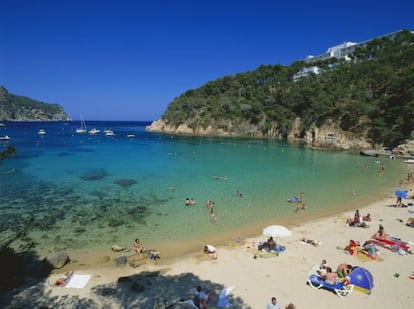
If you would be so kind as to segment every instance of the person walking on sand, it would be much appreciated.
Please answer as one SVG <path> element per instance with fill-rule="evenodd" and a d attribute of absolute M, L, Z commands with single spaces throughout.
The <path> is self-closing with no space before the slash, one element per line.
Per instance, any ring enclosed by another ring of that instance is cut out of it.
<path fill-rule="evenodd" d="M 276 297 L 273 297 L 272 296 L 271 301 L 268 305 L 267 303 L 266 309 L 280 309 L 280 305 L 277 302 L 277 301 Z"/>

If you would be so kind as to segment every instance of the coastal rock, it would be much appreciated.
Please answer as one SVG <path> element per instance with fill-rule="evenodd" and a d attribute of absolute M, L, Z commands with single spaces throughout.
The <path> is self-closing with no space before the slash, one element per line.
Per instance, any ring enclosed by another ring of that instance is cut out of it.
<path fill-rule="evenodd" d="M 167 121 L 160 119 L 153 122 L 146 127 L 146 131 L 160 133 L 184 135 L 234 137 L 276 138 L 288 138 L 288 140 L 299 140 L 303 141 L 311 147 L 318 149 L 333 149 L 337 150 L 368 149 L 378 145 L 372 145 L 368 138 L 368 128 L 357 134 L 349 131 L 342 130 L 339 122 L 331 119 L 325 119 L 324 121 L 314 125 L 309 128 L 304 128 L 300 117 L 296 117 L 292 122 L 291 128 L 287 131 L 280 130 L 280 124 L 275 122 L 270 124 L 268 129 L 264 131 L 257 125 L 242 121 L 237 123 L 222 121 L 218 123 L 212 123 L 206 127 L 193 127 L 186 123 L 175 126 Z M 369 128 L 368 119 L 361 117 L 359 122 L 361 127 Z M 406 152 L 404 148 L 400 152 Z"/>
<path fill-rule="evenodd" d="M 80 176 L 83 180 L 90 181 L 94 181 L 103 179 L 107 174 L 104 170 L 98 169 L 99 170 L 95 170 L 84 173 L 82 176 Z"/>
<path fill-rule="evenodd" d="M 116 252 L 120 252 L 125 250 L 126 248 L 127 247 L 116 245 L 112 245 L 111 250 L 112 248 L 112 251 Z"/>
<path fill-rule="evenodd" d="M 129 267 L 130 266 L 134 268 L 136 268 L 140 266 L 140 265 L 139 261 L 134 259 L 135 260 L 131 260 L 129 263 Z"/>
<path fill-rule="evenodd" d="M 127 262 L 127 257 L 125 256 L 121 256 L 115 259 L 115 265 L 118 267 L 122 267 L 126 266 Z"/>
<path fill-rule="evenodd" d="M 339 123 L 329 119 L 319 126 L 314 126 L 307 130 L 305 135 L 304 140 L 307 144 L 311 145 L 316 148 L 321 149 L 339 149 L 343 150 L 356 149 L 367 149 L 372 148 L 372 144 L 367 140 L 367 132 L 363 132 L 359 134 L 354 134 L 350 132 L 341 130 Z"/>
<path fill-rule="evenodd" d="M 53 269 L 59 269 L 63 267 L 64 265 L 68 263 L 70 259 L 68 254 L 63 252 L 53 252 L 55 253 L 50 253 L 44 260 L 47 266 L 51 267 Z"/>

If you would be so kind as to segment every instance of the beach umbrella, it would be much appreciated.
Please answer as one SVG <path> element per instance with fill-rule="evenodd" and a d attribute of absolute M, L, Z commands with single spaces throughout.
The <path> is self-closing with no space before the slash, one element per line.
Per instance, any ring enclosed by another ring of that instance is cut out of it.
<path fill-rule="evenodd" d="M 407 199 L 408 195 L 407 191 L 403 190 L 396 190 L 395 192 L 395 196 L 398 197 L 402 198 Z"/>
<path fill-rule="evenodd" d="M 351 272 L 350 277 L 350 283 L 354 285 L 354 289 L 356 289 L 367 294 L 371 294 L 371 291 L 374 286 L 374 282 L 372 274 L 366 269 L 361 267 L 357 267 Z"/>
<path fill-rule="evenodd" d="M 281 237 L 288 237 L 292 235 L 292 232 L 285 227 L 280 225 L 272 225 L 265 227 L 263 230 L 263 234 L 264 236 Z"/>

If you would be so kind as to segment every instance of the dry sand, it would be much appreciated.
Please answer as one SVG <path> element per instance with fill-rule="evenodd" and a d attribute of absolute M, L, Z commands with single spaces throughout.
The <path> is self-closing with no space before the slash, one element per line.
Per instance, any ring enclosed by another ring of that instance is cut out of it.
<path fill-rule="evenodd" d="M 46 282 L 39 283 L 15 296 L 9 307 L 17 307 L 29 299 L 36 304 L 57 308 L 152 308 L 156 297 L 166 300 L 170 305 L 180 299 L 189 299 L 195 286 L 200 285 L 214 291 L 218 295 L 224 287 L 235 286 L 231 298 L 232 308 L 243 308 L 264 309 L 272 296 L 276 296 L 283 309 L 291 301 L 298 308 L 414 308 L 414 280 L 408 277 L 414 272 L 414 255 L 400 255 L 380 247 L 381 259 L 364 261 L 354 256 L 348 255 L 336 247 L 345 247 L 351 238 L 363 243 L 376 231 L 380 222 L 389 234 L 407 241 L 414 241 L 414 229 L 405 225 L 408 218 L 414 215 L 408 211 L 414 207 L 403 208 L 387 207 L 395 203 L 395 198 L 379 201 L 360 210 L 361 216 L 371 212 L 372 222 L 369 228 L 348 227 L 345 222 L 347 217 L 353 217 L 353 211 L 341 213 L 336 216 L 288 227 L 293 231 L 292 237 L 277 239 L 277 242 L 287 247 L 286 251 L 277 256 L 264 253 L 255 259 L 252 250 L 248 248 L 254 243 L 266 240 L 264 235 L 238 241 L 230 240 L 228 246 L 218 248 L 218 260 L 211 259 L 200 251 L 172 261 L 159 260 L 154 262 L 148 259 L 138 268 L 126 267 L 118 268 L 104 264 L 99 268 L 78 264 L 72 264 L 51 274 L 48 280 L 53 281 L 70 268 L 79 274 L 92 274 L 91 279 L 84 288 L 80 289 L 50 287 Z M 309 269 L 315 264 L 319 264 L 324 258 L 335 269 L 342 262 L 366 268 L 373 274 L 375 285 L 370 296 L 355 289 L 347 298 L 341 298 L 329 291 L 312 288 L 306 283 Z M 318 247 L 303 244 L 298 240 L 303 237 L 319 240 L 323 243 Z M 131 289 L 133 282 L 144 288 L 144 292 L 137 292 Z M 217 295 L 210 302 L 209 308 L 216 308 Z M 114 294 L 102 296 L 103 291 Z M 185 308 L 177 306 L 171 308 Z M 393 275 L 400 274 L 398 278 Z"/>

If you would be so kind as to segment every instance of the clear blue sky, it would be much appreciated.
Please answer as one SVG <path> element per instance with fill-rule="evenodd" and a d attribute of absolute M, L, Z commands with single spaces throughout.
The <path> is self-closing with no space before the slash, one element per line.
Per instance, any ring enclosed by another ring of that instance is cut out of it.
<path fill-rule="evenodd" d="M 76 120 L 82 115 L 85 119 L 98 120 L 155 120 L 159 118 L 173 99 L 189 89 L 196 89 L 211 80 L 236 73 L 255 70 L 261 64 L 277 64 L 288 65 L 311 54 L 316 55 L 325 52 L 327 48 L 348 41 L 358 42 L 401 29 L 414 30 L 414 0 L 377 1 L 369 0 L 326 1 L 228 0 L 139 0 L 133 1 L 123 0 L 0 0 L 0 84 L 13 93 L 49 103 L 58 103 Z"/>

